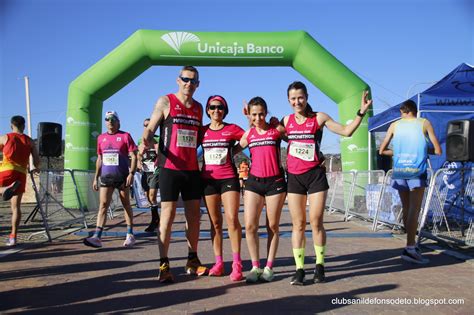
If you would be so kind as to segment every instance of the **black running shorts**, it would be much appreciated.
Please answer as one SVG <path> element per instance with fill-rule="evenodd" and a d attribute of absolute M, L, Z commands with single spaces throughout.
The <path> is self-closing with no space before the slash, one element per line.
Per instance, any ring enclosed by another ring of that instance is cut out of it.
<path fill-rule="evenodd" d="M 204 188 L 204 192 L 203 192 L 205 196 L 217 194 L 222 194 L 226 192 L 231 191 L 240 192 L 240 183 L 238 177 L 223 179 L 203 179 Z"/>
<path fill-rule="evenodd" d="M 180 193 L 183 201 L 194 200 L 201 200 L 202 184 L 199 171 L 181 171 L 164 168 L 160 168 L 159 179 L 161 201 L 167 202 L 168 201 L 177 201 Z"/>
<path fill-rule="evenodd" d="M 100 187 L 111 187 L 119 189 L 121 189 L 125 188 L 126 179 L 128 175 L 118 175 L 108 174 L 103 176 L 101 175 L 99 179 L 100 185 Z"/>
<path fill-rule="evenodd" d="M 245 190 L 251 191 L 258 194 L 262 196 L 269 196 L 279 194 L 287 191 L 287 184 L 283 175 L 262 178 L 254 176 L 250 174 L 245 184 Z"/>
<path fill-rule="evenodd" d="M 297 175 L 288 173 L 288 193 L 292 193 L 305 195 L 328 190 L 329 188 L 325 168 L 317 167 L 310 170 L 305 173 Z"/>
<path fill-rule="evenodd" d="M 157 174 L 149 172 L 143 172 L 141 178 L 141 184 L 144 191 L 149 191 L 151 187 L 151 189 L 158 189 L 159 187 L 159 174 Z"/>

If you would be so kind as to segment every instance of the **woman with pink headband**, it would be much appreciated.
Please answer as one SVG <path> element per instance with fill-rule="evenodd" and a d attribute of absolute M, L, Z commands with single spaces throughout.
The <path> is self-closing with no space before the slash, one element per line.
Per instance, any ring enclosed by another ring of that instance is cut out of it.
<path fill-rule="evenodd" d="M 207 98 L 206 113 L 211 120 L 210 124 L 204 126 L 201 135 L 204 161 L 201 173 L 204 184 L 204 196 L 211 223 L 211 234 L 216 263 L 209 271 L 209 276 L 224 276 L 224 268 L 222 244 L 223 236 L 223 219 L 220 206 L 223 205 L 230 238 L 233 256 L 232 270 L 230 277 L 232 281 L 239 281 L 243 279 L 240 253 L 242 233 L 241 225 L 238 218 L 238 211 L 240 203 L 240 185 L 237 171 L 233 159 L 233 155 L 242 149 L 238 144 L 245 130 L 234 124 L 228 124 L 223 121 L 228 113 L 228 106 L 226 101 L 222 96 L 214 95 Z"/>

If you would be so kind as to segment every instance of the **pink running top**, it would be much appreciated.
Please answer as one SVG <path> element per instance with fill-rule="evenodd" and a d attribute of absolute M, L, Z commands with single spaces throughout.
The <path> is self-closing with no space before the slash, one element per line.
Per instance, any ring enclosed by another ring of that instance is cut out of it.
<path fill-rule="evenodd" d="M 203 110 L 201 104 L 194 100 L 191 108 L 188 108 L 180 102 L 174 94 L 168 94 L 170 110 L 168 117 L 161 123 L 160 128 L 159 153 L 159 166 L 174 170 L 191 171 L 195 171 L 199 170 L 197 156 L 198 135 L 202 122 L 202 116 Z"/>
<path fill-rule="evenodd" d="M 137 151 L 137 147 L 129 133 L 119 130 L 115 134 L 104 133 L 99 135 L 97 141 L 97 154 L 102 156 L 101 176 L 110 174 L 113 175 L 126 176 L 129 172 L 129 152 Z"/>
<path fill-rule="evenodd" d="M 271 177 L 281 175 L 280 162 L 280 148 L 281 138 L 278 130 L 270 127 L 264 134 L 259 134 L 254 126 L 250 130 L 247 136 L 248 144 L 251 156 L 251 163 L 250 174 L 256 177 L 264 178 L 267 177 Z"/>
<path fill-rule="evenodd" d="M 291 114 L 285 127 L 288 137 L 288 154 L 287 158 L 288 172 L 296 175 L 304 173 L 317 166 L 321 163 L 319 159 L 320 153 L 320 144 L 322 133 L 322 131 L 317 121 L 317 116 L 311 117 L 307 117 L 305 122 L 301 124 L 296 123 L 295 114 Z"/>
<path fill-rule="evenodd" d="M 204 163 L 201 171 L 204 178 L 219 179 L 224 179 L 237 177 L 237 171 L 234 164 L 232 148 L 240 139 L 244 133 L 244 130 L 235 124 L 227 124 L 225 123 L 223 128 L 219 130 L 214 130 L 210 129 L 210 125 L 204 126 L 202 132 L 203 136 L 202 145 L 204 153 Z"/>

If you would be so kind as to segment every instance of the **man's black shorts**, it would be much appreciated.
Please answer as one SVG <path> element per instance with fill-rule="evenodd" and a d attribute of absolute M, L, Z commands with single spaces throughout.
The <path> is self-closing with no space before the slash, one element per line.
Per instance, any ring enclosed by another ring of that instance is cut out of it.
<path fill-rule="evenodd" d="M 161 202 L 177 201 L 180 193 L 183 201 L 194 200 L 200 200 L 202 191 L 202 183 L 199 171 L 181 171 L 164 168 L 160 168 L 159 178 Z"/>

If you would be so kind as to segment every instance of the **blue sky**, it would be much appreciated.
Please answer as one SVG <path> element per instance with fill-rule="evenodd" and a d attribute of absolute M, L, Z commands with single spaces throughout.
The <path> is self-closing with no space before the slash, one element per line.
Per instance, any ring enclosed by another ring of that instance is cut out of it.
<path fill-rule="evenodd" d="M 30 77 L 30 90 L 33 138 L 39 122 L 50 121 L 65 125 L 66 117 L 68 85 L 78 76 L 116 47 L 138 29 L 235 32 L 304 30 L 371 86 L 375 113 L 379 112 L 404 100 L 408 92 L 412 95 L 426 88 L 463 62 L 473 64 L 474 38 L 473 23 L 474 1 L 462 0 L 423 0 L 379 1 L 375 0 L 347 1 L 338 0 L 232 1 L 92 0 L 0 0 L 0 134 L 9 132 L 9 118 L 14 114 L 26 115 L 24 76 Z M 221 94 L 228 100 L 231 110 L 226 120 L 246 127 L 247 123 L 241 113 L 242 102 L 258 95 L 266 99 L 272 115 L 281 117 L 291 112 L 286 97 L 286 88 L 294 79 L 306 82 L 309 88 L 310 102 L 315 110 L 323 111 L 338 119 L 337 106 L 292 68 L 259 68 L 199 67 L 201 84 L 195 95 L 196 100 L 204 102 L 210 94 Z M 136 140 L 141 135 L 143 118 L 148 117 L 158 96 L 177 91 L 175 80 L 180 67 L 152 67 L 105 102 L 103 112 L 112 109 L 119 111 L 123 130 L 129 131 Z M 338 137 L 326 131 L 322 145 L 324 153 L 339 152 Z"/>

